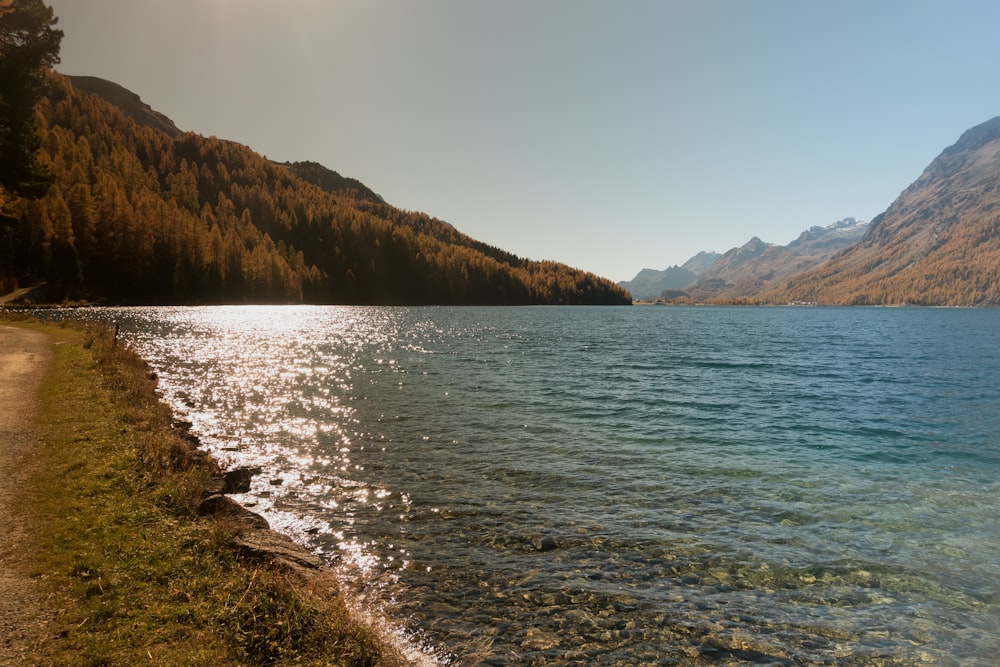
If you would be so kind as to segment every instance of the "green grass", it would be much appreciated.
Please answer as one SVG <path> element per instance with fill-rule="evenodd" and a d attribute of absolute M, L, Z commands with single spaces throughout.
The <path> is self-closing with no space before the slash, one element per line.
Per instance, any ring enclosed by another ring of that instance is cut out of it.
<path fill-rule="evenodd" d="M 405 663 L 373 627 L 350 614 L 332 575 L 308 582 L 277 564 L 242 559 L 231 545 L 239 526 L 197 516 L 196 508 L 214 468 L 212 461 L 193 455 L 187 442 L 170 426 L 170 411 L 154 396 L 155 383 L 141 359 L 121 345 L 114 345 L 108 332 L 98 328 L 63 328 L 48 325 L 40 327 L 56 340 L 53 364 L 42 387 L 38 421 L 44 440 L 29 487 L 20 498 L 34 537 L 32 575 L 39 578 L 59 614 L 42 649 L 41 664 L 76 666 L 157 665 L 396 665 Z"/>

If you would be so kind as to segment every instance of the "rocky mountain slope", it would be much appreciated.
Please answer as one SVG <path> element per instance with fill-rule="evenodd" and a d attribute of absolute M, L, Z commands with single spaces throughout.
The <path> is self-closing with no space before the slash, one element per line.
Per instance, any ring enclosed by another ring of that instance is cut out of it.
<path fill-rule="evenodd" d="M 784 246 L 766 243 L 755 237 L 742 247 L 733 249 L 724 254 L 684 290 L 695 301 L 729 301 L 746 299 L 781 283 L 794 275 L 812 268 L 849 247 L 861 239 L 869 224 L 847 218 L 825 227 L 815 226 L 804 232 L 795 240 Z"/>
<path fill-rule="evenodd" d="M 618 284 L 628 290 L 634 298 L 648 300 L 672 296 L 696 280 L 699 275 L 707 269 L 721 256 L 719 253 L 702 251 L 680 266 L 672 266 L 660 271 L 648 268 L 642 269 L 631 281 L 622 281 Z"/>
<path fill-rule="evenodd" d="M 757 296 L 765 302 L 807 301 L 825 304 L 1000 305 L 1000 116 L 964 132 L 955 144 L 945 149 L 885 212 L 874 218 L 861 241 L 816 267 L 792 277 L 773 289 L 763 291 Z"/>
<path fill-rule="evenodd" d="M 678 299 L 699 301 L 737 301 L 751 297 L 763 290 L 771 288 L 795 274 L 812 268 L 858 241 L 867 229 L 867 224 L 851 217 L 825 227 L 815 226 L 805 231 L 795 240 L 784 246 L 766 243 L 756 236 L 739 248 L 734 248 L 723 254 L 701 252 L 680 267 L 672 267 L 659 272 L 644 268 L 632 281 L 618 283 L 639 299 Z"/>

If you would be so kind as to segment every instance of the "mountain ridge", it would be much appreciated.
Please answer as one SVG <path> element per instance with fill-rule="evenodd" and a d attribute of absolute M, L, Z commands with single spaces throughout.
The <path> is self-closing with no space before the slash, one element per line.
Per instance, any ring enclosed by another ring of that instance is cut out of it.
<path fill-rule="evenodd" d="M 692 299 L 702 302 L 713 301 L 741 301 L 753 298 L 759 293 L 794 275 L 818 265 L 861 239 L 869 224 L 853 218 L 846 218 L 824 227 L 814 226 L 803 232 L 793 241 L 784 246 L 764 242 L 755 236 L 745 245 L 728 251 L 685 290 Z"/>
<path fill-rule="evenodd" d="M 343 176 L 319 163 L 312 161 L 297 161 L 291 162 L 275 163 L 287 168 L 304 181 L 311 183 L 332 194 L 379 203 L 386 203 L 384 199 L 359 180 Z"/>
<path fill-rule="evenodd" d="M 183 133 L 170 118 L 157 111 L 141 100 L 140 96 L 121 85 L 99 77 L 83 75 L 67 75 L 74 87 L 85 92 L 97 95 L 118 108 L 130 119 L 141 125 L 165 132 L 168 136 L 175 137 Z"/>
<path fill-rule="evenodd" d="M 130 119 L 143 126 L 162 131 L 173 138 L 183 133 L 170 118 L 154 109 L 144 102 L 139 95 L 119 84 L 99 77 L 83 75 L 67 75 L 74 88 L 97 95 L 119 109 Z M 290 170 L 297 176 L 332 194 L 383 203 L 384 199 L 359 180 L 343 176 L 337 172 L 316 161 L 274 162 Z"/>
<path fill-rule="evenodd" d="M 182 131 L 126 88 L 92 77 L 82 79 L 84 87 L 100 89 L 101 95 L 76 88 L 71 78 L 52 72 L 48 95 L 37 105 L 44 141 L 40 159 L 56 180 L 42 199 L 20 199 L 8 206 L 0 256 L 13 258 L 0 265 L 0 284 L 10 291 L 24 284 L 46 283 L 42 301 L 84 300 L 134 304 L 261 303 L 328 303 L 393 305 L 629 304 L 630 295 L 607 279 L 555 262 L 533 262 L 475 240 L 428 214 L 396 209 L 359 182 L 314 163 L 277 164 L 239 143 Z"/>
<path fill-rule="evenodd" d="M 814 226 L 802 232 L 796 239 L 784 246 L 765 242 L 755 235 L 747 243 L 721 254 L 700 252 L 681 267 L 672 267 L 662 273 L 644 269 L 633 280 L 619 283 L 638 299 L 661 299 L 699 302 L 737 300 L 751 298 L 762 289 L 793 274 L 816 265 L 860 239 L 868 224 L 852 218 L 846 218 L 825 227 Z M 667 279 L 675 279 L 674 284 L 667 283 Z M 681 285 L 677 278 L 686 278 Z"/>
<path fill-rule="evenodd" d="M 938 306 L 1000 305 L 1000 117 L 996 117 L 963 132 L 957 141 L 943 150 L 882 214 L 873 219 L 866 234 L 854 245 L 816 267 L 790 278 L 785 284 L 756 295 L 764 302 L 804 301 L 835 305 L 889 305 L 908 304 Z"/>
<path fill-rule="evenodd" d="M 812 245 L 813 256 L 792 262 L 776 262 L 773 256 L 781 247 L 763 247 L 756 237 L 743 247 L 729 251 L 675 297 L 678 302 L 744 303 L 763 304 L 804 303 L 843 305 L 1000 306 L 1000 115 L 963 131 L 955 142 L 942 150 L 892 203 L 869 223 L 861 236 L 843 247 L 825 246 L 813 227 L 783 249 L 798 251 Z M 844 225 L 826 240 L 843 242 Z M 782 266 L 783 272 L 770 270 Z"/>

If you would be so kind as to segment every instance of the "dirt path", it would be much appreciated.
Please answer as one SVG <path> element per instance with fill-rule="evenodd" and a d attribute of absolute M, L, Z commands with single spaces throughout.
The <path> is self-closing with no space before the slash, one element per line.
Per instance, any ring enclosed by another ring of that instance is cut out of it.
<path fill-rule="evenodd" d="M 24 547 L 27 538 L 23 522 L 12 506 L 13 502 L 31 469 L 33 454 L 39 442 L 32 428 L 37 392 L 51 358 L 53 344 L 50 338 L 37 332 L 0 325 L 0 665 L 35 665 L 34 656 L 36 649 L 45 637 L 45 626 L 51 617 L 43 611 L 45 607 L 38 585 L 25 571 L 31 557 Z"/>

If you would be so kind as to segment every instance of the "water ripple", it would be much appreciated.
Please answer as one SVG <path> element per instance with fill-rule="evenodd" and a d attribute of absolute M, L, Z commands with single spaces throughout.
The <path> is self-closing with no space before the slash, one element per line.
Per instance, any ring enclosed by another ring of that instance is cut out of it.
<path fill-rule="evenodd" d="M 484 664 L 990 664 L 1000 646 L 995 630 L 1000 624 L 1000 493 L 1000 369 L 998 311 L 910 309 L 576 308 L 419 309 L 283 307 L 79 310 L 72 316 L 115 320 L 161 375 L 162 391 L 224 463 L 263 467 L 245 501 L 332 562 L 356 569 L 411 627 L 416 641 L 448 655 L 449 647 L 488 642 L 494 654 Z"/>

